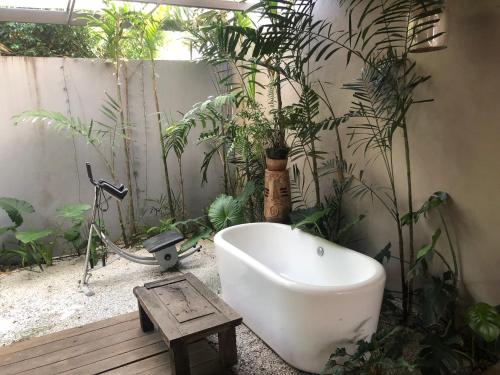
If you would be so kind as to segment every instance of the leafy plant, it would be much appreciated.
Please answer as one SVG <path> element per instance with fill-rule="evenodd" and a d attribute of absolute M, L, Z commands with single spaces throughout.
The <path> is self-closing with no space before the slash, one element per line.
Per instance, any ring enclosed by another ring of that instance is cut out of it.
<path fill-rule="evenodd" d="M 466 322 L 473 332 L 488 343 L 496 341 L 500 335 L 500 314 L 496 308 L 486 303 L 478 303 L 468 308 L 466 315 Z"/>
<path fill-rule="evenodd" d="M 169 150 L 165 140 L 168 139 L 165 135 L 158 93 L 158 76 L 156 70 L 156 65 L 155 58 L 161 45 L 164 41 L 163 28 L 167 19 L 162 17 L 155 11 L 150 13 L 137 13 L 130 19 L 134 26 L 134 30 L 132 35 L 137 34 L 136 39 L 140 40 L 144 47 L 142 53 L 145 58 L 150 61 L 151 67 L 152 88 L 156 113 L 156 118 L 159 134 L 159 140 L 162 152 L 161 155 L 165 178 L 166 194 L 170 217 L 175 219 L 176 213 L 174 206 L 174 199 L 172 192 L 169 169 L 167 161 Z M 182 168 L 180 171 L 182 177 Z"/>
<path fill-rule="evenodd" d="M 45 264 L 49 266 L 52 265 L 52 244 L 43 244 L 40 240 L 44 239 L 52 234 L 52 230 L 43 230 L 39 231 L 15 231 L 15 237 L 19 242 L 19 246 L 16 248 L 3 248 L 2 251 L 7 255 L 17 256 L 20 259 L 22 267 L 35 264 L 43 271 L 42 265 Z"/>
<path fill-rule="evenodd" d="M 385 330 L 381 330 L 374 335 L 370 341 L 361 340 L 356 343 L 357 350 L 353 353 L 348 353 L 345 348 L 339 348 L 331 356 L 322 373 L 334 375 L 383 375 L 391 371 L 398 370 L 405 370 L 412 371 L 416 368 L 405 360 L 403 350 L 413 332 L 409 329 L 398 325 L 397 327 Z"/>
<path fill-rule="evenodd" d="M 83 138 L 97 153 L 104 164 L 114 183 L 118 183 L 118 174 L 115 162 L 117 157 L 116 152 L 117 143 L 123 135 L 123 131 L 118 126 L 125 126 L 119 122 L 119 105 L 110 95 L 106 93 L 106 98 L 101 107 L 101 114 L 105 117 L 106 121 L 96 121 L 92 120 L 87 123 L 78 118 L 65 115 L 61 113 L 42 110 L 34 111 L 26 111 L 14 117 L 14 125 L 19 125 L 28 122 L 39 126 L 44 125 L 50 127 L 58 132 L 63 132 Z M 118 217 L 123 239 L 126 244 L 127 236 L 122 208 L 117 200 Z"/>
<path fill-rule="evenodd" d="M 429 6 L 438 14 L 442 11 L 442 0 L 383 0 L 379 3 L 371 2 L 366 3 L 353 0 L 344 0 L 340 3 L 345 6 L 350 18 L 357 11 L 360 15 L 357 22 L 349 22 L 349 32 L 344 36 L 348 51 L 348 60 L 354 55 L 362 59 L 365 64 L 360 79 L 356 82 L 345 87 L 353 91 L 355 100 L 351 113 L 352 117 L 362 119 L 363 122 L 352 127 L 353 147 L 357 150 L 362 149 L 367 157 L 369 152 L 375 151 L 375 157 L 380 157 L 384 164 L 388 177 L 390 196 L 378 194 L 374 188 L 360 179 L 359 191 L 371 194 L 387 208 L 394 220 L 397 229 L 401 279 L 403 295 L 403 313 L 406 318 L 412 308 L 413 294 L 413 283 L 406 280 L 406 265 L 404 261 L 407 251 L 411 268 L 415 262 L 414 220 L 410 220 L 407 225 L 408 231 L 408 242 L 405 247 L 400 209 L 400 200 L 395 187 L 395 177 L 397 172 L 394 168 L 392 149 L 394 137 L 400 134 L 403 140 L 406 172 L 407 198 L 410 216 L 414 215 L 412 184 L 411 155 L 407 118 L 410 110 L 417 104 L 427 102 L 431 100 L 416 98 L 415 89 L 431 78 L 417 73 L 416 64 L 410 57 L 410 53 L 419 42 L 417 36 L 432 27 L 437 20 L 429 21 L 427 17 Z M 332 40 L 329 30 L 325 39 L 332 43 L 340 43 L 339 39 Z M 371 14 L 376 14 L 373 20 Z"/>
<path fill-rule="evenodd" d="M 461 338 L 457 335 L 442 336 L 435 334 L 429 334 L 421 342 L 422 347 L 417 360 L 417 365 L 423 375 L 444 375 L 457 373 L 464 367 L 464 363 L 469 361 L 469 357 L 461 350 L 463 343 Z"/>
<path fill-rule="evenodd" d="M 219 231 L 231 226 L 241 224 L 245 222 L 245 206 L 251 196 L 255 190 L 255 185 L 251 182 L 246 185 L 246 187 L 242 194 L 236 198 L 229 196 L 223 194 L 217 197 L 215 201 L 210 206 L 208 212 L 208 217 L 215 231 Z"/>
<path fill-rule="evenodd" d="M 133 140 L 131 129 L 132 125 L 129 121 L 127 104 L 128 86 L 128 76 L 124 62 L 128 49 L 136 49 L 140 42 L 134 38 L 129 26 L 133 23 L 136 13 L 132 11 L 126 3 L 118 5 L 112 1 L 104 0 L 105 7 L 100 15 L 91 15 L 83 17 L 93 29 L 100 42 L 98 56 L 112 60 L 114 68 L 114 74 L 116 90 L 115 98 L 107 109 L 108 119 L 112 120 L 114 132 L 119 131 L 123 142 L 126 175 L 129 192 L 128 197 L 128 219 L 131 233 L 136 233 L 136 223 L 134 203 L 134 195 L 135 187 L 133 180 L 131 145 Z M 128 245 L 128 240 L 124 230 L 122 234 L 124 242 Z M 125 90 L 122 90 L 122 79 L 124 83 Z M 108 99 L 112 98 L 108 94 Z"/>
<path fill-rule="evenodd" d="M 22 231 L 18 229 L 24 222 L 23 214 L 36 212 L 30 203 L 26 201 L 8 197 L 0 197 L 0 206 L 6 213 L 12 222 L 13 225 L 6 227 L 0 227 L 0 235 L 4 234 L 8 232 L 13 232 L 18 243 L 18 247 L 3 246 L 0 252 L 8 256 L 18 257 L 22 266 L 37 264 L 43 271 L 42 264 L 52 265 L 52 243 L 46 244 L 40 241 L 46 238 L 52 234 L 52 230 L 28 231 Z"/>
<path fill-rule="evenodd" d="M 71 226 L 64 231 L 63 236 L 65 240 L 71 243 L 78 255 L 80 255 L 80 250 L 85 247 L 87 240 L 82 234 L 82 226 L 85 222 L 85 215 L 91 208 L 91 206 L 87 204 L 67 204 L 56 210 L 57 216 L 66 219 L 70 222 Z"/>
<path fill-rule="evenodd" d="M 8 51 L 8 54 L 19 56 L 45 56 L 43 57 L 63 56 L 79 58 L 90 58 L 95 57 L 93 50 L 97 42 L 89 27 L 81 26 L 76 26 L 34 23 L 1 22 L 0 25 L 0 40 Z"/>
<path fill-rule="evenodd" d="M 244 221 L 244 215 L 243 210 L 238 200 L 230 196 L 224 195 L 219 195 L 216 199 L 211 205 L 208 212 L 208 215 L 213 226 L 216 231 L 219 231 L 225 228 L 235 225 L 242 224 Z"/>
<path fill-rule="evenodd" d="M 26 201 L 8 197 L 0 197 L 0 206 L 6 213 L 12 222 L 13 225 L 6 227 L 0 227 L 0 236 L 8 231 L 15 230 L 24 223 L 23 214 L 30 213 L 34 213 L 35 211 L 33 207 L 30 203 Z"/>

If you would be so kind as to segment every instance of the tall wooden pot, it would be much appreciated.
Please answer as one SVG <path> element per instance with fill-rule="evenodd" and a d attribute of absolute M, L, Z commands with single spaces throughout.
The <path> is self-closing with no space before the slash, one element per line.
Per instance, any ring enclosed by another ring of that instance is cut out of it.
<path fill-rule="evenodd" d="M 291 208 L 291 198 L 289 173 L 286 168 L 287 164 L 287 159 L 276 159 L 266 158 L 266 165 L 264 187 L 264 216 L 266 221 L 271 222 L 284 223 L 288 221 Z"/>

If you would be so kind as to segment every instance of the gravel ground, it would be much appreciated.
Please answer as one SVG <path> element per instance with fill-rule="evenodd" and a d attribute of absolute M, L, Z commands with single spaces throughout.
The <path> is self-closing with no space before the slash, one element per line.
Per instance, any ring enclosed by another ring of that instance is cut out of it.
<path fill-rule="evenodd" d="M 111 256 L 109 265 L 93 272 L 91 283 L 95 295 L 89 298 L 79 291 L 78 283 L 83 266 L 83 257 L 68 259 L 56 262 L 54 266 L 46 268 L 45 272 L 40 272 L 36 269 L 24 269 L 0 274 L 0 346 L 7 345 L 13 342 L 35 336 L 40 336 L 137 310 L 136 300 L 132 292 L 133 287 L 168 275 L 160 273 L 158 267 L 144 266 Z M 239 361 L 235 368 L 237 374 L 253 375 L 268 374 L 298 375 L 303 373 L 290 367 L 284 362 L 247 328 L 242 325 L 237 329 L 237 341 Z M 212 242 L 204 241 L 202 251 L 182 261 L 180 270 L 193 273 L 209 287 L 218 293 L 219 281 L 215 263 L 215 256 Z"/>

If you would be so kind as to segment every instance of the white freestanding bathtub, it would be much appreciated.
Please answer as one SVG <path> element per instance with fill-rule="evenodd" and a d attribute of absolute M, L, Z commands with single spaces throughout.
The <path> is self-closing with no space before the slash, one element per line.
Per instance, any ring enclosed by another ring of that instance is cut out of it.
<path fill-rule="evenodd" d="M 321 372 L 330 355 L 338 347 L 345 347 L 350 351 L 355 350 L 355 342 L 361 339 L 370 339 L 377 327 L 385 282 L 385 271 L 377 261 L 360 253 L 339 246 L 286 225 L 270 223 L 254 223 L 234 226 L 217 233 L 215 240 L 218 270 L 220 275 L 223 299 L 242 315 L 245 324 L 273 349 L 284 360 L 298 369 L 315 373 Z"/>

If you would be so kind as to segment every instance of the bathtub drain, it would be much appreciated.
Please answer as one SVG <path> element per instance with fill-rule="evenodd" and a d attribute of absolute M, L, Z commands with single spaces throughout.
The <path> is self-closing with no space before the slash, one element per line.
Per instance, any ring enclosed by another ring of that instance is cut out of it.
<path fill-rule="evenodd" d="M 318 247 L 317 249 L 317 253 L 319 256 L 323 256 L 324 254 L 324 249 L 322 247 Z"/>

